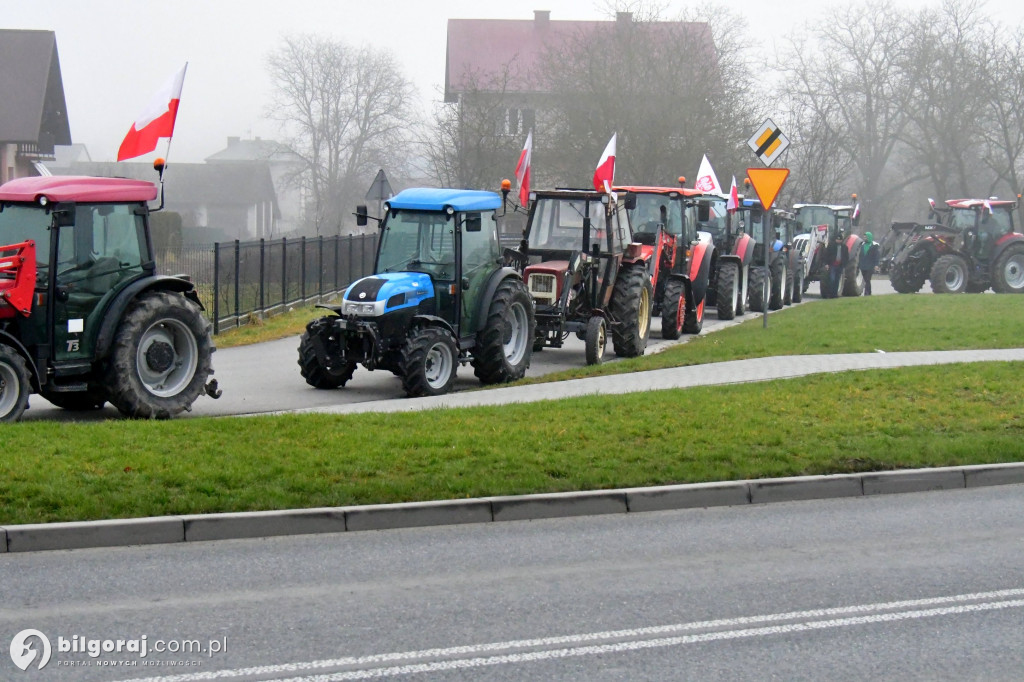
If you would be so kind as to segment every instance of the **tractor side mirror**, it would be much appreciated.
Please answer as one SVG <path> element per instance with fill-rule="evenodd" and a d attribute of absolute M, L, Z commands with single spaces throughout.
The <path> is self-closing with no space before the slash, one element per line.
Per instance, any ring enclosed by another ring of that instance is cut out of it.
<path fill-rule="evenodd" d="M 367 205 L 358 205 L 356 208 L 356 225 L 362 227 L 368 225 L 368 220 Z"/>
<path fill-rule="evenodd" d="M 624 204 L 626 210 L 630 211 L 636 209 L 636 196 L 633 192 L 628 192 L 625 197 Z"/>
<path fill-rule="evenodd" d="M 705 203 L 699 203 L 698 206 L 698 221 L 704 223 L 708 222 L 710 219 L 710 206 Z"/>
<path fill-rule="evenodd" d="M 75 208 L 73 204 L 58 204 L 55 208 L 52 214 L 53 226 L 58 228 L 60 227 L 73 226 L 75 223 Z"/>
<path fill-rule="evenodd" d="M 466 214 L 465 223 L 465 230 L 468 232 L 480 232 L 482 229 L 482 219 L 479 213 Z"/>

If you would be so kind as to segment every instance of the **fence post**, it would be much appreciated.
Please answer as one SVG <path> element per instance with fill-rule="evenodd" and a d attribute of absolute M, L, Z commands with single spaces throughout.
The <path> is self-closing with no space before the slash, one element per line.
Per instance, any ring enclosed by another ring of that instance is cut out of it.
<path fill-rule="evenodd" d="M 340 288 L 340 246 L 341 236 L 338 235 L 333 238 L 334 244 L 334 285 L 333 290 L 336 295 Z"/>
<path fill-rule="evenodd" d="M 304 303 L 306 299 L 306 238 L 304 235 L 301 239 L 300 282 L 300 300 Z"/>
<path fill-rule="evenodd" d="M 354 274 L 354 245 L 355 247 L 354 235 L 349 234 L 348 241 L 348 283 L 355 281 L 357 279 Z"/>
<path fill-rule="evenodd" d="M 213 317 L 214 335 L 219 334 L 219 317 L 220 301 L 219 297 L 220 289 L 219 284 L 220 276 L 219 253 L 219 243 L 214 243 L 213 248 L 214 252 L 213 311 Z"/>
<path fill-rule="evenodd" d="M 287 308 L 287 247 L 287 237 L 282 237 L 282 305 L 283 309 Z"/>
<path fill-rule="evenodd" d="M 323 268 L 323 250 L 324 242 L 323 237 L 321 234 L 318 238 L 318 302 L 322 302 L 324 293 Z"/>
<path fill-rule="evenodd" d="M 236 326 L 240 326 L 239 321 L 240 299 L 240 242 L 237 238 L 234 242 L 234 315 L 236 319 Z"/>
<path fill-rule="evenodd" d="M 259 248 L 259 296 L 260 314 L 262 318 L 265 314 L 265 279 L 266 275 L 265 268 L 265 239 L 261 237 Z"/>

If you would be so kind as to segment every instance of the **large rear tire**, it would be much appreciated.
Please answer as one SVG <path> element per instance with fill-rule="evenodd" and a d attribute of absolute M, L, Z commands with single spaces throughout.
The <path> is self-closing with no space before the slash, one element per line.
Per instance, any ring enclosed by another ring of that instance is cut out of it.
<path fill-rule="evenodd" d="M 844 272 L 844 280 L 843 284 L 839 289 L 839 293 L 845 297 L 854 297 L 863 295 L 864 283 L 863 274 L 859 266 L 860 257 L 864 241 L 858 237 L 855 238 L 853 247 L 850 251 Z"/>
<path fill-rule="evenodd" d="M 689 321 L 686 311 L 686 304 L 685 285 L 683 281 L 675 279 L 670 279 L 664 288 L 664 294 L 661 306 L 661 334 L 663 339 L 675 340 L 679 338 Z"/>
<path fill-rule="evenodd" d="M 967 289 L 969 274 L 967 262 L 964 258 L 956 254 L 945 254 L 936 259 L 930 273 L 931 287 L 934 293 L 964 293 Z"/>
<path fill-rule="evenodd" d="M 166 419 L 191 408 L 192 403 L 202 394 L 208 377 L 213 374 L 211 357 L 215 349 L 210 333 L 211 325 L 202 315 L 198 305 L 181 295 L 165 291 L 156 291 L 144 294 L 134 301 L 126 311 L 115 334 L 111 352 L 104 374 L 107 398 L 124 415 L 134 418 Z"/>
<path fill-rule="evenodd" d="M 807 287 L 804 278 L 803 264 L 799 263 L 793 275 L 793 284 L 792 303 L 798 303 L 802 302 L 802 296 Z"/>
<path fill-rule="evenodd" d="M 446 329 L 439 327 L 416 327 L 410 333 L 401 354 L 402 380 L 404 390 L 411 397 L 441 395 L 449 392 L 455 379 L 458 363 L 458 348 L 454 336 Z"/>
<path fill-rule="evenodd" d="M 19 420 L 27 408 L 31 387 L 29 371 L 25 359 L 10 345 L 0 343 L 0 423 L 15 422 Z"/>
<path fill-rule="evenodd" d="M 1024 293 L 1024 244 L 1017 244 L 1007 247 L 1005 252 L 998 257 L 995 263 L 993 273 L 993 289 L 998 293 Z"/>
<path fill-rule="evenodd" d="M 339 367 L 327 367 L 321 363 L 315 351 L 314 344 L 311 334 L 308 330 L 302 334 L 298 351 L 299 357 L 300 374 L 310 386 L 319 389 L 336 389 L 345 386 L 352 377 L 357 364 L 353 362 L 342 363 Z"/>
<path fill-rule="evenodd" d="M 490 303 L 488 316 L 485 326 L 477 335 L 476 346 L 472 363 L 475 375 L 483 384 L 494 384 L 514 381 L 523 378 L 530 364 L 535 341 L 536 322 L 533 313 L 533 303 L 525 284 L 518 278 L 508 277 L 499 284 Z"/>
<path fill-rule="evenodd" d="M 647 345 L 650 333 L 652 289 L 645 267 L 632 265 L 621 269 L 615 283 L 609 307 L 613 317 L 612 336 L 614 351 L 619 357 L 634 357 L 643 355 Z"/>
<path fill-rule="evenodd" d="M 751 268 L 749 272 L 749 279 L 748 306 L 750 311 L 760 313 L 764 311 L 764 293 L 765 271 L 764 266 L 758 265 Z"/>
<path fill-rule="evenodd" d="M 719 264 L 717 280 L 717 311 L 719 320 L 731 320 L 735 317 L 738 304 L 738 267 L 735 262 L 729 261 Z"/>

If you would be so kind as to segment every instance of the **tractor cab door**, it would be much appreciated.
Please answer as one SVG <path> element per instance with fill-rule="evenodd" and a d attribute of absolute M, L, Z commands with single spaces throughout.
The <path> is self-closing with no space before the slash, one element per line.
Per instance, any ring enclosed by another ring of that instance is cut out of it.
<path fill-rule="evenodd" d="M 73 224 L 59 226 L 56 238 L 56 289 L 52 298 L 54 310 L 54 360 L 91 360 L 98 330 L 108 303 L 127 283 L 143 275 L 143 253 L 148 253 L 143 215 L 136 213 L 133 205 L 80 204 L 75 207 Z"/>
<path fill-rule="evenodd" d="M 1004 235 L 1013 231 L 1011 212 L 1004 210 L 990 211 L 982 208 L 978 224 L 976 237 L 970 245 L 970 252 L 975 260 L 986 262 L 991 259 L 994 248 L 998 240 Z"/>
<path fill-rule="evenodd" d="M 487 283 L 490 277 L 500 266 L 500 251 L 497 225 L 494 210 L 464 213 L 457 216 L 460 224 L 462 266 L 461 271 L 461 307 L 460 336 L 469 336 L 474 333 L 479 322 L 481 299 L 485 292 Z"/>

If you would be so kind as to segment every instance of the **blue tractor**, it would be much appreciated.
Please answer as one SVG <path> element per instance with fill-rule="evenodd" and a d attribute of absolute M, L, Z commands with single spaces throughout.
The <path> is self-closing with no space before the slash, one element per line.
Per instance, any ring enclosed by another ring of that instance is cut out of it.
<path fill-rule="evenodd" d="M 518 271 L 503 264 L 497 226 L 503 202 L 498 194 L 483 191 L 416 188 L 404 190 L 385 203 L 373 275 L 354 281 L 345 291 L 340 305 L 322 306 L 333 314 L 309 322 L 300 342 L 298 360 L 303 378 L 313 387 L 324 389 L 344 387 L 359 363 L 369 370 L 386 369 L 398 376 L 408 396 L 442 395 L 451 389 L 459 364 L 472 364 L 476 376 L 486 385 L 521 379 L 530 365 L 535 327 L 534 304 Z M 358 207 L 357 223 L 367 225 L 366 207 Z"/>

